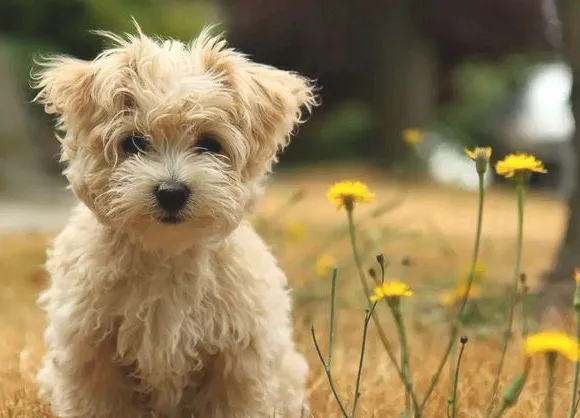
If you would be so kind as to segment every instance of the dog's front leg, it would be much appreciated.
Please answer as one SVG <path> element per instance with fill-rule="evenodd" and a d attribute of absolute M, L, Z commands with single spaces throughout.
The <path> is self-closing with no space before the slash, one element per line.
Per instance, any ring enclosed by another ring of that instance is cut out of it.
<path fill-rule="evenodd" d="M 81 322 L 81 311 L 74 308 L 65 315 L 63 310 L 49 304 L 49 323 L 45 334 L 45 338 L 48 349 L 37 377 L 40 391 L 40 396 L 48 401 L 55 417 L 62 418 L 143 418 L 147 416 L 140 411 L 134 401 L 132 390 L 123 370 L 113 362 L 113 351 L 114 338 L 95 335 L 95 324 L 90 321 Z M 47 299 L 54 296 L 49 290 L 43 297 Z M 72 302 L 68 301 L 67 309 L 76 305 Z"/>
<path fill-rule="evenodd" d="M 310 418 L 311 414 L 310 407 L 306 395 L 305 389 L 308 370 L 308 365 L 304 357 L 289 345 L 286 350 L 281 352 L 275 367 L 273 368 L 272 373 L 276 375 L 278 379 L 277 410 L 278 412 L 275 418 Z"/>
<path fill-rule="evenodd" d="M 41 396 L 49 401 L 52 412 L 59 418 L 144 418 L 148 416 L 143 411 L 139 410 L 133 398 L 133 394 L 120 368 L 113 364 L 111 358 L 103 347 L 83 346 L 77 344 L 72 346 L 53 346 L 46 355 L 38 375 Z"/>

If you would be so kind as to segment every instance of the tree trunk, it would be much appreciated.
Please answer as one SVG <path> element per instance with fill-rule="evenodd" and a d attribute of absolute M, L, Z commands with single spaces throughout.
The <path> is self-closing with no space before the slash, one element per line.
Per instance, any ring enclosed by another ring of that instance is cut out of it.
<path fill-rule="evenodd" d="M 375 161 L 383 167 L 394 168 L 404 160 L 409 148 L 402 140 L 402 130 L 409 128 L 422 128 L 430 122 L 434 115 L 438 98 L 438 62 L 436 50 L 421 28 L 411 0 L 394 0 L 390 2 L 383 2 L 387 7 L 381 14 L 374 9 L 368 9 L 381 21 L 376 23 L 376 66 L 371 73 L 372 81 L 370 88 L 370 102 L 375 115 L 377 133 L 368 139 L 369 155 L 375 157 Z"/>
<path fill-rule="evenodd" d="M 572 147 L 575 160 L 579 162 L 580 156 L 580 2 L 576 0 L 559 0 L 558 6 L 561 25 L 564 57 L 572 69 L 573 81 L 570 102 L 576 126 L 575 133 L 572 140 Z M 569 283 L 570 288 L 573 283 L 572 279 L 575 267 L 580 267 L 580 172 L 576 169 L 574 186 L 568 202 L 568 219 L 566 232 L 560 246 L 553 268 L 546 278 L 545 287 L 558 283 Z M 549 304 L 558 304 L 570 302 L 573 294 L 569 290 L 560 292 L 550 300 Z"/>

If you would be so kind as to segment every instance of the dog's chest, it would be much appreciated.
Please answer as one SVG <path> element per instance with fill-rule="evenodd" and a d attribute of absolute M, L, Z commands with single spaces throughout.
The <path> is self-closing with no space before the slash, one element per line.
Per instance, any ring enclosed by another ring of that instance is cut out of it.
<path fill-rule="evenodd" d="M 121 362 L 133 365 L 142 378 L 151 378 L 160 373 L 171 376 L 186 375 L 203 368 L 205 359 L 223 350 L 234 350 L 249 344 L 252 330 L 247 326 L 252 320 L 245 316 L 251 310 L 249 301 L 238 297 L 232 288 L 235 278 L 218 269 L 211 268 L 208 260 L 187 263 L 182 260 L 160 263 L 144 263 L 147 268 L 128 271 L 112 310 L 115 314 L 117 355 Z"/>

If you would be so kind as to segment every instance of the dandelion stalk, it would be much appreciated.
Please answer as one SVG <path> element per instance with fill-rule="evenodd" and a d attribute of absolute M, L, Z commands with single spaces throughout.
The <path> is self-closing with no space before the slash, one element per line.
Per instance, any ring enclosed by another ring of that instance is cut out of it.
<path fill-rule="evenodd" d="M 518 217 L 516 253 L 516 261 L 513 274 L 513 285 L 512 285 L 507 324 L 503 339 L 502 349 L 489 401 L 488 412 L 493 407 L 493 403 L 496 395 L 504 363 L 508 345 L 510 341 L 514 319 L 514 314 L 517 297 L 518 282 L 520 278 L 521 258 L 522 254 L 523 234 L 524 208 L 525 190 L 523 181 L 516 182 Z"/>
<path fill-rule="evenodd" d="M 356 233 L 353 215 L 354 206 L 356 202 L 369 203 L 374 199 L 374 195 L 363 182 L 343 181 L 335 184 L 330 188 L 327 194 L 327 198 L 332 202 L 336 203 L 338 208 L 345 208 L 347 213 L 348 229 L 354 259 L 362 286 L 365 294 L 365 298 L 374 323 L 376 325 L 379 336 L 388 355 L 407 391 L 411 392 L 411 398 L 415 412 L 415 417 L 420 417 L 421 413 L 418 407 L 418 402 L 411 381 L 407 379 L 395 359 L 393 351 L 377 317 L 376 312 L 371 311 L 370 291 L 362 261 L 356 240 Z"/>
<path fill-rule="evenodd" d="M 447 347 L 435 373 L 431 379 L 420 406 L 420 410 L 423 411 L 429 398 L 438 382 L 439 378 L 456 342 L 458 332 L 463 319 L 464 312 L 472 285 L 474 280 L 476 267 L 479 255 L 482 227 L 485 190 L 484 185 L 484 177 L 485 171 L 478 169 L 479 183 L 479 197 L 475 241 L 473 249 L 470 271 L 465 293 L 462 298 L 461 304 L 455 319 L 452 323 L 450 333 L 450 338 Z"/>
<path fill-rule="evenodd" d="M 351 414 L 351 418 L 355 418 L 356 412 L 357 407 L 360 396 L 359 390 L 365 353 L 369 322 L 373 312 L 376 306 L 376 302 L 372 305 L 371 309 L 366 311 L 365 316 L 364 322 L 360 356 L 354 393 L 352 410 Z"/>
<path fill-rule="evenodd" d="M 526 274 L 522 273 L 520 276 L 521 288 L 521 297 L 522 319 L 522 337 L 525 339 L 527 336 L 529 331 L 528 322 L 528 288 Z"/>
<path fill-rule="evenodd" d="M 578 403 L 578 385 L 580 370 L 580 362 L 576 361 L 575 363 L 574 376 L 572 388 L 572 392 L 569 416 L 569 418 L 574 418 L 576 414 Z M 574 309 L 576 313 L 576 337 L 577 341 L 580 341 L 580 270 L 576 270 L 575 277 L 576 285 L 575 289 L 574 302 Z"/>
<path fill-rule="evenodd" d="M 458 401 L 457 400 L 458 398 L 457 393 L 458 389 L 459 373 L 461 361 L 463 354 L 468 338 L 465 336 L 460 338 L 461 346 L 457 362 L 457 365 L 455 369 L 455 373 L 453 387 L 453 394 L 451 404 L 452 410 L 451 417 L 454 418 L 456 417 Z"/>
<path fill-rule="evenodd" d="M 406 390 L 409 394 L 417 418 L 421 417 L 421 410 L 412 384 L 407 375 L 398 364 L 392 348 L 376 314 L 373 310 L 370 314 L 377 329 L 378 334 L 382 344 L 390 360 L 395 367 L 398 374 Z M 353 215 L 353 208 L 352 203 L 346 206 L 349 233 L 352 252 L 362 287 L 365 294 L 365 298 L 370 308 L 371 305 L 369 298 L 371 294 L 366 278 L 361 256 L 358 249 L 356 237 L 356 230 Z"/>
<path fill-rule="evenodd" d="M 557 355 L 553 352 L 549 352 L 546 354 L 547 370 L 547 385 L 545 405 L 546 410 L 545 413 L 546 418 L 552 418 L 553 414 L 554 383 L 555 375 L 555 367 Z"/>
<path fill-rule="evenodd" d="M 381 284 L 383 284 L 385 280 L 385 259 L 383 254 L 381 253 L 376 256 L 376 259 L 381 269 Z"/>
<path fill-rule="evenodd" d="M 455 368 L 452 362 L 450 361 L 448 362 L 449 370 L 448 372 L 449 376 L 449 380 L 453 383 L 450 385 L 449 392 L 449 400 L 453 400 L 453 394 L 454 388 L 453 381 L 454 383 L 453 377 L 455 372 Z M 456 355 L 457 350 L 457 346 L 455 343 L 452 348 L 450 354 L 450 358 L 454 358 Z M 448 407 L 449 410 L 451 406 L 451 403 Z M 449 412 L 449 417 L 451 417 L 451 415 Z"/>
<path fill-rule="evenodd" d="M 310 269 L 312 264 L 320 253 L 327 251 L 341 241 L 341 239 L 349 234 L 348 228 L 338 227 L 329 233 L 321 243 L 313 250 L 311 254 L 303 258 L 302 264 L 304 268 Z M 383 204 L 379 206 L 370 213 L 363 216 L 357 221 L 355 225 L 356 227 L 364 225 L 364 224 L 382 217 L 387 213 L 399 207 L 404 201 L 404 196 L 399 199 L 395 198 L 391 201 Z"/>
<path fill-rule="evenodd" d="M 362 259 L 360 255 L 358 250 L 358 246 L 356 240 L 356 234 L 354 221 L 353 216 L 353 208 L 347 206 L 346 211 L 347 213 L 350 241 L 353 253 L 354 260 L 357 267 L 359 274 L 359 276 L 367 301 L 371 294 L 371 292 L 364 271 Z"/>
<path fill-rule="evenodd" d="M 312 325 L 311 330 L 312 337 L 315 347 L 318 356 L 322 364 L 329 384 L 334 397 L 341 411 L 343 418 L 350 418 L 348 413 L 339 395 L 330 369 L 325 361 L 318 343 L 315 332 L 314 325 Z"/>
<path fill-rule="evenodd" d="M 396 327 L 398 337 L 400 344 L 401 368 L 405 381 L 412 381 L 410 370 L 409 360 L 408 347 L 403 320 L 400 309 L 400 301 L 398 298 L 391 301 L 387 298 L 387 302 L 391 310 Z M 410 417 L 411 407 L 410 390 L 406 387 L 405 390 L 405 405 L 406 417 Z"/>
<path fill-rule="evenodd" d="M 493 416 L 493 418 L 500 418 L 503 414 L 503 413 L 516 404 L 523 389 L 527 378 L 530 367 L 530 363 L 529 359 L 526 359 L 523 372 L 505 391 L 503 396 L 502 401 L 497 411 Z"/>
<path fill-rule="evenodd" d="M 334 335 L 335 325 L 334 327 L 335 319 L 336 291 L 337 279 L 338 271 L 335 267 L 333 270 L 331 284 L 330 316 L 329 332 L 328 341 L 328 367 L 331 368 L 332 366 L 332 359 L 333 347 Z"/>
<path fill-rule="evenodd" d="M 332 374 L 331 367 L 332 361 L 333 343 L 335 324 L 335 308 L 336 290 L 338 271 L 335 267 L 333 271 L 331 286 L 330 317 L 328 344 L 328 360 L 325 361 L 316 337 L 314 326 L 314 323 L 311 328 L 311 332 L 316 351 L 322 364 L 334 397 L 341 411 L 344 418 L 349 418 L 348 413 L 337 391 Z"/>

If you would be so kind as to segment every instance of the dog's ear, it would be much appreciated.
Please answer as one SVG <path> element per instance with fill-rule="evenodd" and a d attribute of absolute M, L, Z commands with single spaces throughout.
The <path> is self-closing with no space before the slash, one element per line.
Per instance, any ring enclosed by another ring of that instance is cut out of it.
<path fill-rule="evenodd" d="M 305 114 L 309 114 L 317 103 L 315 89 L 311 81 L 295 73 L 282 70 L 269 66 L 246 61 L 238 74 L 239 78 L 236 88 L 242 99 L 253 138 L 259 141 L 258 148 L 266 153 L 263 157 L 276 159 L 276 154 L 287 146 L 294 128 L 305 120 Z"/>
<path fill-rule="evenodd" d="M 305 114 L 310 113 L 313 107 L 318 104 L 314 84 L 306 78 L 297 74 L 254 62 L 243 54 L 227 46 L 227 42 L 222 35 L 211 36 L 212 27 L 204 29 L 191 45 L 191 51 L 195 56 L 196 62 L 200 62 L 203 69 L 223 81 L 225 87 L 232 90 L 237 102 L 236 113 L 240 124 L 246 131 L 251 146 L 249 164 L 248 170 L 253 171 L 255 167 L 260 171 L 266 166 L 267 171 L 275 161 L 277 153 L 287 146 L 294 128 L 304 120 Z"/>
<path fill-rule="evenodd" d="M 68 57 L 53 57 L 37 63 L 38 68 L 32 75 L 32 87 L 39 90 L 34 100 L 44 105 L 46 113 L 58 115 L 62 117 L 65 125 L 67 119 L 74 114 L 87 114 L 91 101 L 91 86 L 95 71 L 94 67 L 90 62 Z"/>

